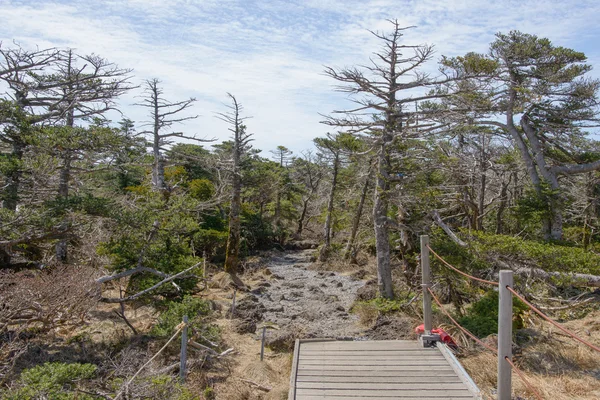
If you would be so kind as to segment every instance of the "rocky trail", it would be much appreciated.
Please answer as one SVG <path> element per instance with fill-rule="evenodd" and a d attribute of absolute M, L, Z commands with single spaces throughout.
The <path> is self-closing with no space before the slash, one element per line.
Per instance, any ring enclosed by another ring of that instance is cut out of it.
<path fill-rule="evenodd" d="M 253 331 L 257 323 L 273 324 L 281 329 L 281 333 L 275 336 L 297 337 L 344 338 L 361 336 L 362 329 L 357 323 L 357 317 L 349 312 L 358 290 L 366 283 L 338 273 L 309 270 L 312 249 L 285 253 L 272 257 L 268 263 L 269 278 L 257 283 L 252 291 L 240 301 L 236 308 L 239 330 Z"/>

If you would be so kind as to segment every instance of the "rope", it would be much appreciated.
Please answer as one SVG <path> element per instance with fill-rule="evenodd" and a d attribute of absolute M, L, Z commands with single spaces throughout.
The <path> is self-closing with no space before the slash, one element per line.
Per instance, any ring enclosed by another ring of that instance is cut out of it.
<path fill-rule="evenodd" d="M 524 375 L 515 365 L 508 357 L 505 357 L 505 361 L 506 361 L 510 364 L 512 368 L 517 374 L 520 378 L 525 384 L 530 391 L 532 391 L 537 398 L 538 400 L 542 400 L 544 399 L 540 394 L 529 382 L 525 377 Z"/>
<path fill-rule="evenodd" d="M 498 356 L 498 350 L 486 344 L 465 328 L 460 325 L 456 320 L 454 320 L 444 308 L 439 300 L 435 295 L 432 290 L 428 288 L 429 292 L 442 311 L 454 324 L 458 328 L 480 345 L 491 351 Z M 530 390 L 534 393 L 539 400 L 543 400 L 543 397 L 536 390 L 526 379 L 523 374 L 514 364 L 507 356 L 505 359 L 522 380 L 528 388 Z"/>
<path fill-rule="evenodd" d="M 465 328 L 460 325 L 457 321 L 453 319 L 450 315 L 443 307 L 441 303 L 437 297 L 430 288 L 427 288 L 429 292 L 442 311 L 453 323 L 453 324 L 476 342 L 482 346 L 496 354 L 498 354 L 498 350 L 486 344 Z"/>
<path fill-rule="evenodd" d="M 532 304 L 510 287 L 506 286 L 507 290 L 508 290 L 527 305 L 542 318 L 573 338 L 589 347 L 598 352 L 600 352 L 600 347 L 597 346 L 581 338 L 571 331 L 565 328 L 561 325 L 548 317 L 542 312 L 539 310 Z"/>
<path fill-rule="evenodd" d="M 141 371 L 147 366 L 178 336 L 178 334 L 185 328 L 186 324 L 182 322 L 177 326 L 177 330 L 174 334 L 157 353 L 144 364 L 133 376 L 122 388 L 118 393 L 112 400 L 117 400 L 124 392 Z"/>
<path fill-rule="evenodd" d="M 497 286 L 500 284 L 498 282 L 490 281 L 475 277 L 464 272 L 455 267 L 450 264 L 440 256 L 428 245 L 427 244 L 427 248 L 433 253 L 433 255 L 437 258 L 448 267 L 450 268 L 456 272 L 468 278 L 484 283 Z"/>

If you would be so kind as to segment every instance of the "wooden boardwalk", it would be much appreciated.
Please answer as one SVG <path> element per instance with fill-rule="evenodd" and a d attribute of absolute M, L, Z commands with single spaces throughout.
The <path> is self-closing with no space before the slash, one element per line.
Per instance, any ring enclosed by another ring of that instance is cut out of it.
<path fill-rule="evenodd" d="M 404 400 L 479 399 L 479 391 L 449 350 L 442 344 L 432 348 L 424 348 L 418 341 L 363 341 L 297 340 L 295 349 L 290 382 L 289 400 L 344 399 L 379 399 L 383 400 L 398 399 Z"/>

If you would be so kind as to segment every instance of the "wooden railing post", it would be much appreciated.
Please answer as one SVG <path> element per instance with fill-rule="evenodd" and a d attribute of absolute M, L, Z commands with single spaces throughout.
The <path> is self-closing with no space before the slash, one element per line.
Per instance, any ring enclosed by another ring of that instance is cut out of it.
<path fill-rule="evenodd" d="M 188 327 L 188 317 L 186 314 L 183 318 L 183 322 L 185 325 L 182 331 L 181 345 L 180 362 L 180 380 L 183 384 L 185 382 L 186 374 L 187 350 L 187 345 L 188 337 L 187 339 Z"/>
<path fill-rule="evenodd" d="M 428 235 L 420 235 L 421 258 L 422 287 L 423 291 L 423 306 L 424 332 L 425 335 L 430 335 L 432 328 L 432 309 L 431 296 L 428 290 L 431 286 L 430 273 L 430 262 L 428 244 L 429 246 L 429 239 Z"/>
<path fill-rule="evenodd" d="M 512 360 L 512 293 L 507 288 L 507 286 L 512 288 L 513 284 L 513 271 L 500 271 L 499 278 L 499 303 L 498 326 L 498 376 L 497 380 L 498 394 L 497 400 L 510 400 L 512 395 L 511 380 L 511 367 L 506 358 Z"/>

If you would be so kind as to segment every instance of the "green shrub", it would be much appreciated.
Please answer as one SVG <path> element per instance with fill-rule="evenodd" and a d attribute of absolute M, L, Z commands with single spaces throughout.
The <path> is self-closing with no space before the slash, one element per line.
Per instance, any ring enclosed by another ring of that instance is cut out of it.
<path fill-rule="evenodd" d="M 582 248 L 556 243 L 550 243 L 534 241 L 511 236 L 486 234 L 479 232 L 473 232 L 472 234 L 476 240 L 472 242 L 473 246 L 477 252 L 486 253 L 494 253 L 512 257 L 519 257 L 533 260 L 544 270 L 560 272 L 574 272 L 596 274 L 600 274 L 600 256 L 594 253 L 586 251 Z"/>
<path fill-rule="evenodd" d="M 489 291 L 480 299 L 472 304 L 467 311 L 466 315 L 458 319 L 459 324 L 470 331 L 476 336 L 480 337 L 484 337 L 498 332 L 498 305 L 499 295 L 497 291 Z M 513 331 L 523 327 L 523 317 L 528 308 L 526 305 L 519 300 L 513 298 Z"/>
<path fill-rule="evenodd" d="M 158 337 L 169 337 L 175 332 L 176 328 L 183 320 L 183 316 L 187 315 L 189 319 L 191 327 L 202 332 L 204 337 L 208 336 L 215 339 L 219 332 L 213 327 L 209 327 L 205 325 L 202 317 L 209 315 L 211 310 L 209 302 L 201 299 L 190 296 L 185 296 L 181 302 L 177 302 L 173 301 L 168 303 L 166 310 L 162 312 L 157 323 L 152 329 L 151 334 Z"/>
<path fill-rule="evenodd" d="M 91 364 L 77 364 L 79 363 L 68 364 L 56 362 L 57 363 L 48 363 L 25 370 L 21 375 L 16 389 L 9 390 L 2 395 L 2 399 L 7 400 L 31 400 L 38 399 L 61 400 L 91 400 L 101 397 L 84 394 L 74 391 L 74 389 L 79 381 L 92 378 L 95 374 L 97 367 Z"/>

